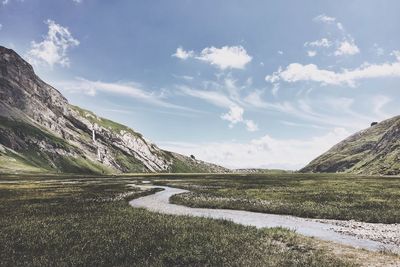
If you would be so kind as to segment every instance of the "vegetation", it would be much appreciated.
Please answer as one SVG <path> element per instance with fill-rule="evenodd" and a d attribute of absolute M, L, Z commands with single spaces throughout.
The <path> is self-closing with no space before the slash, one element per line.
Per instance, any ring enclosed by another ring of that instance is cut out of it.
<path fill-rule="evenodd" d="M 352 264 L 336 257 L 324 249 L 314 246 L 314 240 L 302 237 L 290 231 L 282 229 L 259 229 L 237 225 L 227 221 L 156 214 L 140 209 L 134 209 L 128 205 L 128 200 L 144 193 L 128 185 L 135 182 L 140 183 L 141 177 L 69 177 L 64 176 L 54 177 L 24 177 L 3 175 L 0 179 L 0 213 L 8 216 L 0 216 L 0 266 L 165 266 L 351 266 Z"/>
<path fill-rule="evenodd" d="M 0 144 L 0 173 L 3 172 L 9 173 L 12 172 L 27 172 L 32 173 L 36 172 L 37 173 L 43 172 L 46 170 L 36 167 L 32 166 L 24 157 L 3 147 Z"/>
<path fill-rule="evenodd" d="M 193 207 L 236 209 L 278 214 L 285 214 L 311 218 L 339 219 L 386 223 L 400 223 L 400 177 L 368 177 L 339 174 L 267 174 L 265 175 L 233 175 L 211 176 L 194 176 L 190 179 L 182 181 L 176 181 L 172 179 L 167 182 L 159 182 L 159 183 L 188 189 L 192 192 L 171 197 L 171 202 Z"/>
<path fill-rule="evenodd" d="M 121 131 L 125 131 L 131 133 L 131 134 L 140 138 L 143 139 L 143 137 L 141 134 L 134 131 L 130 128 L 126 126 L 108 119 L 97 116 L 96 114 L 88 110 L 78 107 L 79 106 L 70 105 L 70 107 L 74 110 L 79 113 L 80 116 L 85 118 L 94 124 L 94 123 L 98 124 L 98 125 L 111 130 L 115 132 L 120 133 Z"/>
<path fill-rule="evenodd" d="M 112 170 L 103 165 L 85 158 L 76 147 L 70 144 L 65 140 L 50 133 L 46 130 L 22 121 L 15 120 L 11 120 L 5 117 L 0 116 L 0 143 L 3 149 L 0 152 L 0 161 L 8 164 L 0 164 L 0 172 L 8 172 L 12 171 L 27 172 L 36 172 L 41 171 L 73 173 L 110 173 Z M 14 147 L 17 152 L 3 146 Z M 41 143 L 48 144 L 45 148 L 41 147 Z M 58 150 L 66 153 L 57 153 Z"/>
<path fill-rule="evenodd" d="M 399 148 L 400 144 L 400 134 L 398 130 L 400 126 L 400 115 L 384 121 L 383 121 L 353 135 L 333 147 L 328 151 L 315 159 L 300 171 L 305 172 L 342 172 L 358 174 L 373 175 L 396 175 L 400 174 L 400 152 Z"/>

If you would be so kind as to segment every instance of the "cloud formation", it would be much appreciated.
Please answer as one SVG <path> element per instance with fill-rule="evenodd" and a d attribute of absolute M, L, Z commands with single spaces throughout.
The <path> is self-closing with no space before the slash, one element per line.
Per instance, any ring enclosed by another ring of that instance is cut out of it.
<path fill-rule="evenodd" d="M 178 87 L 181 92 L 185 95 L 204 100 L 209 103 L 218 107 L 226 108 L 229 110 L 225 113 L 221 114 L 220 118 L 229 122 L 229 127 L 232 128 L 239 123 L 243 123 L 248 131 L 253 132 L 258 130 L 258 125 L 254 121 L 244 118 L 244 109 L 237 100 L 233 99 L 225 94 L 216 91 L 202 90 L 193 89 L 185 86 Z"/>
<path fill-rule="evenodd" d="M 265 135 L 260 138 L 254 139 L 248 142 L 231 142 L 227 141 L 218 143 L 203 143 L 199 144 L 171 142 L 163 142 L 159 144 L 162 148 L 187 155 L 194 155 L 198 158 L 206 161 L 213 162 L 231 168 L 279 168 L 295 170 L 305 166 L 309 162 L 316 157 L 326 151 L 338 142 L 350 135 L 344 128 L 333 128 L 333 129 L 327 133 L 322 135 L 305 139 L 285 139 L 275 138 L 269 135 Z"/>
<path fill-rule="evenodd" d="M 351 70 L 347 69 L 337 72 L 330 70 L 320 69 L 316 64 L 309 64 L 305 65 L 298 63 L 292 63 L 287 66 L 286 69 L 280 69 L 272 74 L 265 77 L 266 81 L 273 83 L 281 81 L 292 83 L 302 81 L 309 81 L 321 83 L 323 85 L 347 85 L 355 88 L 357 81 L 365 79 L 396 77 L 400 77 L 400 54 L 397 50 L 392 53 L 396 56 L 396 61 L 390 63 L 388 62 L 380 64 L 374 64 L 364 63 L 359 67 Z"/>
<path fill-rule="evenodd" d="M 68 68 L 70 64 L 70 60 L 67 54 L 68 50 L 73 47 L 78 46 L 80 42 L 74 38 L 68 28 L 62 26 L 58 24 L 51 20 L 48 20 L 45 22 L 48 26 L 48 32 L 43 41 L 38 43 L 34 41 L 31 42 L 31 48 L 27 56 L 30 62 L 36 65 L 42 63 L 47 64 L 52 67 L 57 64 Z"/>
<path fill-rule="evenodd" d="M 304 45 L 304 46 L 309 47 L 330 47 L 332 44 L 333 43 L 326 38 L 321 38 L 323 39 L 313 41 L 311 42 L 306 42 Z"/>
<path fill-rule="evenodd" d="M 228 68 L 237 69 L 244 69 L 246 65 L 253 59 L 242 46 L 225 46 L 221 48 L 210 47 L 203 49 L 201 53 L 197 58 L 198 59 L 206 62 L 212 65 L 214 65 L 223 70 Z"/>
<path fill-rule="evenodd" d="M 307 50 L 307 55 L 310 57 L 315 57 L 317 54 L 318 53 L 314 50 L 309 50 L 308 52 Z"/>
<path fill-rule="evenodd" d="M 348 55 L 354 55 L 359 53 L 360 51 L 358 47 L 355 43 L 353 39 L 348 39 L 343 41 L 342 41 L 337 48 L 337 49 L 334 54 L 335 56 Z"/>
<path fill-rule="evenodd" d="M 318 40 L 304 43 L 305 47 L 316 49 L 316 48 L 323 49 L 327 49 L 333 46 L 336 47 L 332 55 L 339 56 L 349 56 L 354 55 L 360 53 L 360 49 L 356 44 L 354 39 L 351 35 L 346 32 L 342 23 L 336 22 L 336 18 L 328 16 L 324 14 L 321 14 L 313 19 L 314 22 L 321 22 L 325 24 L 329 24 L 333 26 L 337 30 L 340 37 L 332 41 L 325 37 Z M 313 54 L 308 53 L 309 57 L 317 53 Z M 316 50 L 310 50 L 311 52 Z"/>
<path fill-rule="evenodd" d="M 187 110 L 191 109 L 183 107 L 168 102 L 163 99 L 162 95 L 150 92 L 142 88 L 140 84 L 131 82 L 132 83 L 110 83 L 99 81 L 93 81 L 82 78 L 77 78 L 77 79 L 70 81 L 59 82 L 55 84 L 60 88 L 66 91 L 74 93 L 83 93 L 90 96 L 95 96 L 99 92 L 113 93 L 111 94 L 126 96 L 144 102 L 161 107 L 178 109 Z"/>
<path fill-rule="evenodd" d="M 336 18 L 335 17 L 331 17 L 324 14 L 321 14 L 317 16 L 312 19 L 317 22 L 321 22 L 325 23 L 330 24 L 334 23 L 336 20 Z"/>
<path fill-rule="evenodd" d="M 194 51 L 185 51 L 182 47 L 178 47 L 176 51 L 172 56 L 180 59 L 185 60 L 194 56 Z"/>
<path fill-rule="evenodd" d="M 242 46 L 225 46 L 218 48 L 213 46 L 204 48 L 200 53 L 196 55 L 194 51 L 185 51 L 182 47 L 178 47 L 176 51 L 172 56 L 176 57 L 180 59 L 185 60 L 189 58 L 194 58 L 201 61 L 208 63 L 222 70 L 229 69 L 244 69 L 247 64 L 251 62 L 252 58 Z"/>

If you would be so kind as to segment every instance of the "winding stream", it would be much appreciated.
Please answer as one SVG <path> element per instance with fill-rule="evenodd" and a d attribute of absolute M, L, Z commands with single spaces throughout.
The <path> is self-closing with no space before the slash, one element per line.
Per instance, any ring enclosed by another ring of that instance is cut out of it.
<path fill-rule="evenodd" d="M 385 249 L 396 251 L 400 251 L 399 247 L 368 239 L 357 238 L 353 236 L 335 232 L 338 226 L 333 224 L 319 222 L 316 220 L 284 215 L 280 215 L 252 212 L 239 210 L 219 209 L 193 208 L 169 203 L 169 198 L 174 195 L 189 191 L 181 189 L 164 186 L 138 186 L 145 189 L 155 188 L 163 188 L 164 190 L 155 194 L 142 197 L 133 200 L 128 203 L 133 207 L 140 208 L 144 208 L 150 211 L 174 215 L 186 215 L 200 217 L 204 217 L 216 219 L 225 219 L 240 224 L 250 226 L 254 226 L 258 228 L 269 227 L 282 227 L 294 230 L 298 233 L 306 236 L 313 237 L 324 240 L 352 246 L 356 248 L 362 248 L 374 251 Z"/>

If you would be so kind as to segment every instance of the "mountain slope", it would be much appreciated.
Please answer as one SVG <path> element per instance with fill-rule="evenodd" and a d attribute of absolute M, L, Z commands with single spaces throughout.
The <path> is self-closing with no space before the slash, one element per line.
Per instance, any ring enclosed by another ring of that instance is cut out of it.
<path fill-rule="evenodd" d="M 398 116 L 379 123 L 365 130 L 359 132 L 351 136 L 333 147 L 328 151 L 315 159 L 300 171 L 302 172 L 344 172 L 360 174 L 366 174 L 395 175 L 400 174 L 400 116 Z"/>
<path fill-rule="evenodd" d="M 69 104 L 67 100 L 59 91 L 42 81 L 34 72 L 33 68 L 17 54 L 12 50 L 0 46 L 0 143 L 3 147 L 0 151 L 0 163 L 6 162 L 10 163 L 10 159 L 14 159 L 22 169 L 24 165 L 35 170 L 41 170 L 61 172 L 90 173 L 141 172 L 228 172 L 225 168 L 215 165 L 193 160 L 188 157 L 162 150 L 148 141 L 140 134 L 125 126 L 100 117 L 91 112 Z M 0 169 L 8 169 L 5 163 Z"/>

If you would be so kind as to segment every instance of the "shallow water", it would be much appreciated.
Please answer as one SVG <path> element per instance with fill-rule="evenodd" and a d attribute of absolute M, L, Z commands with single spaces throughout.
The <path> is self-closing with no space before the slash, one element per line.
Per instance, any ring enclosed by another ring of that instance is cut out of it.
<path fill-rule="evenodd" d="M 356 237 L 335 232 L 338 226 L 327 223 L 321 223 L 314 220 L 285 215 L 280 215 L 252 212 L 239 210 L 219 209 L 195 208 L 188 207 L 169 203 L 169 198 L 174 195 L 189 191 L 186 190 L 163 186 L 139 186 L 142 188 L 163 188 L 164 190 L 151 195 L 135 199 L 129 202 L 131 206 L 165 214 L 180 215 L 185 215 L 218 219 L 226 219 L 242 225 L 254 226 L 258 228 L 269 227 L 282 227 L 294 230 L 298 233 L 306 236 L 313 237 L 323 240 L 336 242 L 341 244 L 348 245 L 358 248 L 362 248 L 375 251 L 386 249 L 394 251 L 399 251 L 398 247 L 367 239 L 361 239 Z"/>

